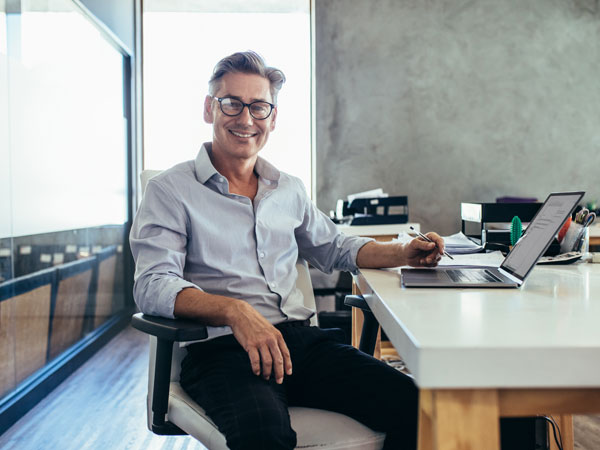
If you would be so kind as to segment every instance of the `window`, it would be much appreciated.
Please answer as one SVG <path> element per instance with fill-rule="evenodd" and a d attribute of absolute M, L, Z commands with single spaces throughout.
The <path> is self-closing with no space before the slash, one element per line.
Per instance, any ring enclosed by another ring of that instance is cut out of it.
<path fill-rule="evenodd" d="M 306 0 L 279 2 L 265 0 L 252 2 L 240 1 L 224 2 L 217 0 L 202 2 L 178 2 L 174 5 L 158 0 L 145 0 L 143 22 L 144 37 L 144 167 L 148 169 L 166 169 L 177 163 L 195 158 L 201 144 L 212 139 L 212 127 L 204 122 L 202 114 L 204 99 L 208 91 L 208 80 L 217 61 L 229 54 L 250 49 L 262 55 L 268 64 L 279 68 L 285 73 L 287 80 L 278 98 L 279 111 L 277 125 L 261 155 L 281 170 L 301 178 L 309 192 L 311 185 L 311 129 L 310 2 Z"/>
<path fill-rule="evenodd" d="M 0 0 L 0 313 L 3 322 L 0 330 L 0 410 L 27 408 L 38 393 L 19 403 L 35 383 L 41 383 L 49 363 L 55 368 L 72 355 L 71 350 L 87 338 L 98 333 L 128 311 L 123 252 L 128 214 L 127 180 L 128 126 L 126 111 L 129 57 L 113 44 L 82 12 L 72 0 L 38 1 L 12 1 L 8 13 Z M 0 434 L 8 422 L 1 418 Z"/>

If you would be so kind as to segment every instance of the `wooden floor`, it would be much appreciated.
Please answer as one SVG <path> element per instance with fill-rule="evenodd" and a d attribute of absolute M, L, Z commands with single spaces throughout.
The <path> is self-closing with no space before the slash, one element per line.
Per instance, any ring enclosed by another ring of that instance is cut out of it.
<path fill-rule="evenodd" d="M 148 337 L 140 332 L 128 327 L 111 341 L 25 416 L 0 437 L 0 449 L 5 450 L 121 450 L 205 450 L 204 446 L 188 436 L 166 437 L 153 435 L 146 427 L 146 402 L 148 359 Z"/>
<path fill-rule="evenodd" d="M 163 437 L 154 435 L 146 429 L 145 404 L 147 381 L 148 341 L 146 335 L 130 328 L 122 332 L 11 428 L 0 437 L 0 450 L 43 450 L 48 449 L 71 450 L 121 450 L 206 450 L 203 446 L 188 437 Z M 575 421 L 575 448 L 581 450 L 600 450 L 600 416 L 576 416 Z"/>

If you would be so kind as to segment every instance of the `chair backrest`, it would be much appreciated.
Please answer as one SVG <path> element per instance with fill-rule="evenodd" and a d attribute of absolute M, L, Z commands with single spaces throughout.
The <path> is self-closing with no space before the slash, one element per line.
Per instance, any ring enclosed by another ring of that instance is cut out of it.
<path fill-rule="evenodd" d="M 146 192 L 145 191 L 147 184 L 149 180 L 150 179 L 155 176 L 162 172 L 161 170 L 152 170 L 146 169 L 148 170 L 143 170 L 140 175 L 140 180 L 142 195 Z"/>

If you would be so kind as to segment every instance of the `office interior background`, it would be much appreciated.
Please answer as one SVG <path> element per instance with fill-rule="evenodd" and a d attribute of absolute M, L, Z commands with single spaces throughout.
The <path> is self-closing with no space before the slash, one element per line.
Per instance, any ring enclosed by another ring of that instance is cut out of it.
<path fill-rule="evenodd" d="M 162 170 L 181 160 L 193 159 L 202 142 L 210 139 L 210 130 L 202 122 L 201 110 L 209 71 L 220 56 L 252 47 L 286 72 L 288 80 L 281 93 L 279 124 L 264 155 L 281 168 L 301 177 L 320 210 L 327 213 L 348 194 L 380 187 L 391 195 L 409 195 L 410 221 L 420 223 L 422 230 L 450 234 L 460 230 L 460 201 L 491 202 L 504 195 L 544 198 L 550 191 L 586 190 L 585 201 L 600 201 L 600 185 L 596 178 L 600 161 L 600 7 L 597 0 L 478 0 L 474 1 L 316 0 L 241 2 L 106 0 L 0 0 L 0 412 L 4 431 L 128 323 L 133 307 L 131 289 L 133 269 L 126 236 L 140 195 L 138 174 L 143 167 Z M 177 21 L 192 15 L 198 20 L 184 30 Z"/>

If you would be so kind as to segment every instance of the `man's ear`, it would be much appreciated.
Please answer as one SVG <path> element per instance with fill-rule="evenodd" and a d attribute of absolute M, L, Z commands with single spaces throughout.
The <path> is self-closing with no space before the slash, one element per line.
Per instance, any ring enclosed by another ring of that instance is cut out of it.
<path fill-rule="evenodd" d="M 206 123 L 211 124 L 213 123 L 213 118 L 212 103 L 213 97 L 209 96 L 208 94 L 205 98 L 204 107 L 204 113 L 203 111 L 204 120 Z"/>
<path fill-rule="evenodd" d="M 274 108 L 271 115 L 272 119 L 271 117 L 270 131 L 272 131 L 275 129 L 277 113 L 277 108 Z"/>

